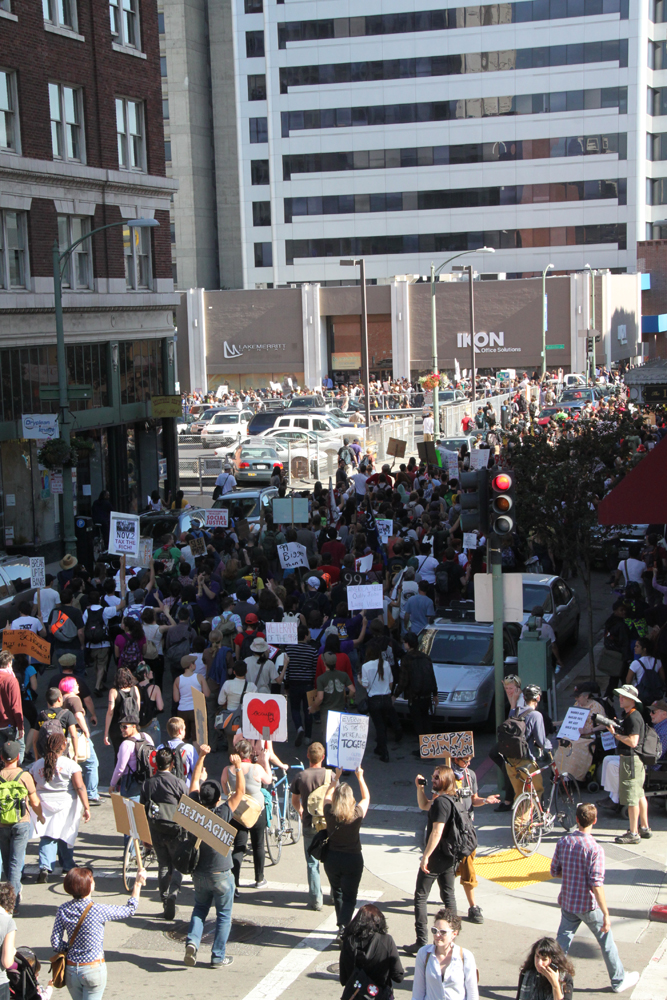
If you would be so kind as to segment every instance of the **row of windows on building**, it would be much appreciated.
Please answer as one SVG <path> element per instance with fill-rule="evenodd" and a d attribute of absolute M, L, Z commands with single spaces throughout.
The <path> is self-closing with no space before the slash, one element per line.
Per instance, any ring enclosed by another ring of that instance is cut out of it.
<path fill-rule="evenodd" d="M 30 276 L 28 236 L 28 213 L 24 211 L 0 210 L 0 290 L 9 291 L 31 288 Z M 150 229 L 146 228 L 131 228 L 122 226 L 126 285 L 128 290 L 146 290 L 152 288 L 151 247 Z M 63 288 L 78 291 L 91 290 L 94 286 L 91 240 L 84 240 L 68 257 L 65 262 L 62 282 Z M 91 231 L 90 218 L 71 215 L 58 215 L 57 220 L 59 245 L 62 251 Z"/>
<path fill-rule="evenodd" d="M 83 88 L 50 81 L 48 87 L 52 153 L 54 159 L 86 163 Z M 115 97 L 115 105 L 118 159 L 118 169 L 144 172 L 147 168 L 146 153 L 145 115 L 143 102 L 123 97 Z M 17 75 L 15 71 L 0 69 L 0 151 L 21 153 L 20 119 L 17 89 Z"/>
<path fill-rule="evenodd" d="M 507 24 L 526 23 L 547 20 L 618 14 L 622 20 L 629 16 L 629 0 L 518 0 L 518 2 L 488 4 L 430 10 L 293 21 L 278 23 L 278 45 L 282 50 L 290 43 L 328 39 L 448 30 Z"/>
<path fill-rule="evenodd" d="M 579 136 L 442 145 L 370 150 L 320 152 L 283 155 L 283 180 L 289 181 L 293 174 L 348 171 L 373 169 L 378 170 L 440 165 L 454 165 L 568 157 L 614 153 L 620 161 L 627 159 L 627 133 L 608 133 Z M 251 180 L 253 184 L 269 184 L 269 160 L 251 160 Z"/>
<path fill-rule="evenodd" d="M 117 44 L 139 50 L 141 49 L 138 0 L 109 0 L 110 28 L 112 41 Z M 76 0 L 42 0 L 44 24 L 68 30 L 76 34 L 79 30 L 77 5 Z M 0 9 L 12 12 L 13 0 L 0 0 Z"/>
<path fill-rule="evenodd" d="M 58 409 L 58 401 L 41 399 L 40 388 L 58 386 L 58 370 L 56 350 L 55 346 L 4 349 L 0 351 L 0 421 L 20 420 L 23 413 L 55 413 Z M 152 396 L 162 394 L 164 385 L 162 355 L 162 341 L 158 340 L 118 341 L 118 368 L 120 384 L 120 402 L 124 405 L 148 401 Z M 109 383 L 110 357 L 111 346 L 105 342 L 85 345 L 66 345 L 66 360 L 69 385 L 91 390 L 88 398 L 70 400 L 71 410 L 86 410 L 110 405 Z"/>

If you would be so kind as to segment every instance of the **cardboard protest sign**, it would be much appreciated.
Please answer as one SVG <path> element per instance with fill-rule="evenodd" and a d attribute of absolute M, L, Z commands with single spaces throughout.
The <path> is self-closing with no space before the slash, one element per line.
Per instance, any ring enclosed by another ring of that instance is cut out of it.
<path fill-rule="evenodd" d="M 376 524 L 378 531 L 379 540 L 381 544 L 387 544 L 392 532 L 393 526 L 393 519 L 384 519 L 376 518 Z"/>
<path fill-rule="evenodd" d="M 474 532 L 463 532 L 463 549 L 476 549 L 478 544 L 478 535 Z"/>
<path fill-rule="evenodd" d="M 2 649 L 17 654 L 22 654 L 32 657 L 40 663 L 51 664 L 51 644 L 28 629 L 13 630 L 5 629 L 2 633 Z"/>
<path fill-rule="evenodd" d="M 150 567 L 152 561 L 154 544 L 152 538 L 140 538 L 138 545 L 138 552 L 136 557 L 130 557 L 127 565 L 141 567 Z"/>
<path fill-rule="evenodd" d="M 281 695 L 257 693 L 253 692 L 244 696 L 243 703 L 243 711 L 242 734 L 247 739 L 269 739 L 273 741 L 282 742 L 287 741 L 287 702 L 285 696 Z"/>
<path fill-rule="evenodd" d="M 308 498 L 281 498 L 272 500 L 272 508 L 274 524 L 284 523 L 306 523 L 309 521 Z"/>
<path fill-rule="evenodd" d="M 138 840 L 148 844 L 153 844 L 144 805 L 131 799 L 126 798 L 117 793 L 110 793 L 117 832 L 129 836 L 134 840 Z"/>
<path fill-rule="evenodd" d="M 308 707 L 312 707 L 315 703 L 318 693 L 319 693 L 317 689 L 313 689 L 306 692 Z"/>
<path fill-rule="evenodd" d="M 581 734 L 581 730 L 585 725 L 590 714 L 589 709 L 576 707 L 572 707 L 568 709 L 556 738 L 572 741 L 579 739 Z"/>
<path fill-rule="evenodd" d="M 117 555 L 129 555 L 137 558 L 140 534 L 140 516 L 111 511 L 110 518 L 109 553 Z"/>
<path fill-rule="evenodd" d="M 366 556 L 356 559 L 355 566 L 356 571 L 362 573 L 366 573 L 371 571 L 373 563 L 373 554 L 369 554 Z"/>
<path fill-rule="evenodd" d="M 458 454 L 459 453 L 447 450 L 441 451 L 443 465 L 447 470 L 449 479 L 458 479 L 459 473 L 459 459 Z"/>
<path fill-rule="evenodd" d="M 296 644 L 298 641 L 298 623 L 295 621 L 291 622 L 267 622 L 265 627 L 266 635 L 266 639 L 269 644 L 282 644 L 291 643 Z"/>
<path fill-rule="evenodd" d="M 465 757 L 474 755 L 473 731 L 469 731 L 435 734 L 420 734 L 420 758 Z"/>
<path fill-rule="evenodd" d="M 207 709 L 206 704 L 206 699 L 203 692 L 192 686 L 191 691 L 193 699 L 194 714 L 195 718 L 196 741 L 200 746 L 208 743 Z"/>
<path fill-rule="evenodd" d="M 470 470 L 482 469 L 487 467 L 490 453 L 490 449 L 477 449 L 473 448 L 470 452 Z"/>
<path fill-rule="evenodd" d="M 45 587 L 45 561 L 44 557 L 30 557 L 30 567 L 31 587 L 40 589 Z"/>
<path fill-rule="evenodd" d="M 219 527 L 227 528 L 229 521 L 229 513 L 227 508 L 222 508 L 218 509 L 207 509 L 205 512 L 205 519 L 204 523 L 206 527 L 214 528 Z"/>
<path fill-rule="evenodd" d="M 393 438 L 389 438 L 388 441 L 386 451 L 387 454 L 396 458 L 403 458 L 406 452 L 407 442 L 403 440 Z"/>
<path fill-rule="evenodd" d="M 174 821 L 184 829 L 207 844 L 215 851 L 226 857 L 229 853 L 233 846 L 237 830 L 214 813 L 202 806 L 186 795 L 182 795 L 174 816 Z"/>
<path fill-rule="evenodd" d="M 203 537 L 194 537 L 190 542 L 190 549 L 193 556 L 204 556 L 207 550 L 206 541 Z"/>
<path fill-rule="evenodd" d="M 326 742 L 327 764 L 333 767 L 340 767 L 346 770 L 354 770 L 361 765 L 368 737 L 369 717 L 365 715 L 352 714 L 329 711 L 327 715 L 327 725 Z"/>
<path fill-rule="evenodd" d="M 292 569 L 302 567 L 309 568 L 306 547 L 296 542 L 285 543 L 277 546 L 280 563 L 283 569 Z"/>
<path fill-rule="evenodd" d="M 383 608 L 383 589 L 381 584 L 373 584 L 371 585 L 349 586 L 347 591 L 348 601 L 348 607 L 350 611 L 359 609 L 366 610 Z"/>

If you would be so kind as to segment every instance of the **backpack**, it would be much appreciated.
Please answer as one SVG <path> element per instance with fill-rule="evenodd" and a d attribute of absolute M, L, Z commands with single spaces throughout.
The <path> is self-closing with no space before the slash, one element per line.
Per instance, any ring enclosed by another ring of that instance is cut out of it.
<path fill-rule="evenodd" d="M 440 848 L 447 855 L 453 858 L 456 867 L 461 860 L 471 855 L 477 848 L 477 837 L 471 817 L 464 804 L 457 800 L 452 800 L 452 810 L 451 819 L 446 832 L 440 842 Z"/>
<path fill-rule="evenodd" d="M 48 735 L 55 734 L 59 734 L 66 735 L 66 729 L 61 720 L 66 711 L 63 707 L 57 709 L 53 708 L 47 708 L 39 715 L 47 715 L 43 721 L 38 718 L 38 723 L 40 732 L 44 732 Z"/>
<path fill-rule="evenodd" d="M 172 748 L 174 755 L 174 762 L 173 773 L 175 777 L 186 780 L 187 767 L 186 752 L 186 744 L 183 742 L 179 742 L 176 747 Z"/>
<path fill-rule="evenodd" d="M 179 670 L 182 657 L 190 653 L 191 639 L 191 631 L 189 626 L 184 626 L 184 630 L 176 639 L 171 639 L 169 632 L 165 632 L 166 641 L 165 644 L 165 652 L 169 664 L 174 666 Z"/>
<path fill-rule="evenodd" d="M 156 750 L 152 743 L 149 742 L 145 734 L 141 734 L 135 741 L 136 767 L 134 774 L 140 784 L 157 773 L 157 766 L 155 758 Z"/>
<path fill-rule="evenodd" d="M 644 732 L 643 737 L 637 749 L 638 755 L 645 765 L 651 766 L 658 763 L 662 755 L 662 744 L 659 736 L 656 730 L 648 724 L 644 722 Z"/>
<path fill-rule="evenodd" d="M 351 450 L 347 447 L 343 447 L 339 453 L 339 457 L 344 461 L 347 466 L 353 464 L 353 459 Z"/>
<path fill-rule="evenodd" d="M 103 608 L 92 610 L 88 610 L 87 620 L 84 629 L 84 636 L 87 643 L 98 644 L 108 642 L 109 636 L 108 630 L 103 615 Z"/>
<path fill-rule="evenodd" d="M 248 656 L 253 655 L 250 647 L 255 638 L 259 635 L 259 630 L 256 630 L 249 634 L 245 632 L 241 646 L 240 659 L 244 660 Z"/>
<path fill-rule="evenodd" d="M 518 759 L 525 759 L 531 756 L 526 738 L 526 719 L 536 710 L 528 709 L 517 716 L 506 719 L 497 729 L 498 750 L 505 758 Z"/>
<path fill-rule="evenodd" d="M 649 669 L 643 664 L 644 668 L 644 672 L 641 680 L 637 686 L 638 695 L 643 705 L 647 706 L 662 698 L 664 694 L 664 687 L 661 679 L 657 671 L 657 663 L 654 657 L 653 666 Z"/>
<path fill-rule="evenodd" d="M 267 529 L 264 534 L 261 541 L 262 548 L 265 556 L 268 560 L 275 560 L 278 556 L 276 532 Z"/>
<path fill-rule="evenodd" d="M 143 727 L 153 720 L 159 713 L 156 702 L 149 697 L 149 688 L 157 686 L 149 684 L 145 686 L 139 686 L 139 691 L 141 700 L 139 717 L 140 725 Z"/>
<path fill-rule="evenodd" d="M 78 635 L 78 630 L 73 620 L 60 609 L 55 608 L 51 615 L 49 630 L 55 642 L 68 643 L 72 642 Z"/>
<path fill-rule="evenodd" d="M 309 795 L 307 801 L 307 810 L 312 819 L 312 826 L 314 830 L 319 831 L 326 829 L 326 822 L 323 811 L 324 799 L 329 788 L 332 778 L 332 774 L 331 770 L 326 770 L 323 784 L 314 789 Z"/>
<path fill-rule="evenodd" d="M 24 784 L 19 779 L 24 772 L 22 769 L 14 779 L 0 779 L 0 823 L 7 824 L 14 824 L 20 821 L 26 815 L 28 793 Z"/>
<path fill-rule="evenodd" d="M 138 641 L 132 639 L 128 639 L 120 655 L 118 663 L 118 667 L 126 667 L 132 671 L 136 670 L 136 668 L 141 661 L 141 651 Z"/>
<path fill-rule="evenodd" d="M 243 701 L 248 684 L 246 678 L 242 691 L 239 706 L 234 709 L 222 709 L 215 718 L 214 728 L 219 731 L 226 731 L 233 735 L 241 729 L 243 721 Z"/>

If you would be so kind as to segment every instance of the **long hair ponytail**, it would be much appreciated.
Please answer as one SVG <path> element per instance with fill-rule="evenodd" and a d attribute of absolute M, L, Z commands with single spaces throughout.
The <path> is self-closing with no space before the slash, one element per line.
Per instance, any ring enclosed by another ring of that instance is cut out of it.
<path fill-rule="evenodd" d="M 44 776 L 47 782 L 50 782 L 56 770 L 57 760 L 61 755 L 66 746 L 66 737 L 61 733 L 53 733 L 47 737 L 46 746 L 46 750 L 44 754 Z"/>

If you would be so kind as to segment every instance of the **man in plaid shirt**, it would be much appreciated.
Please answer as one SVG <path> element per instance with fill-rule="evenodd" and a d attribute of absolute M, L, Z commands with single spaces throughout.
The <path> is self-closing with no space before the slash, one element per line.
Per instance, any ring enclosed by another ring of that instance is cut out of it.
<path fill-rule="evenodd" d="M 625 972 L 614 941 L 610 926 L 610 917 L 606 902 L 604 890 L 605 858 L 603 849 L 592 836 L 592 829 L 597 820 L 597 809 L 592 803 L 579 803 L 576 812 L 578 830 L 558 840 L 551 865 L 551 876 L 562 877 L 562 887 L 558 902 L 561 907 L 561 920 L 557 936 L 558 943 L 567 955 L 575 933 L 583 921 L 599 942 L 610 979 L 613 991 L 619 993 L 629 989 L 638 983 L 639 972 Z"/>

